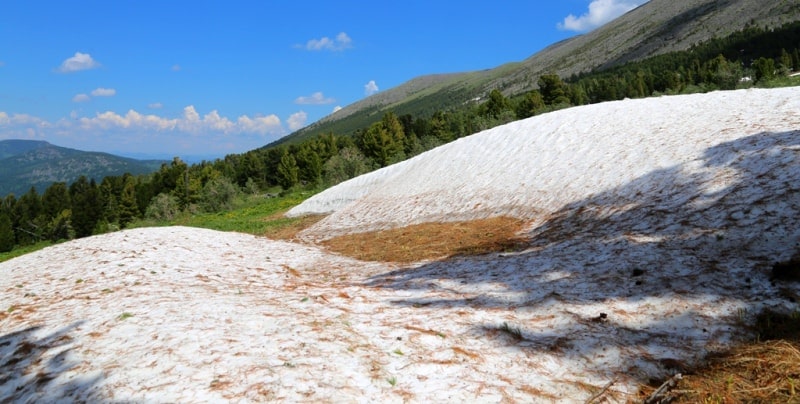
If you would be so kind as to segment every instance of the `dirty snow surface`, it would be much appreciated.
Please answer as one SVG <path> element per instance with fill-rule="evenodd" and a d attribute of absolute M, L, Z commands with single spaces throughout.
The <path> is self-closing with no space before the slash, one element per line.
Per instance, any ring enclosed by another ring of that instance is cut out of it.
<path fill-rule="evenodd" d="M 29 402 L 65 399 L 99 402 L 222 402 L 227 401 L 362 402 L 582 402 L 597 394 L 610 403 L 631 400 L 639 384 L 674 374 L 743 338 L 752 338 L 741 326 L 763 308 L 798 309 L 786 296 L 798 295 L 798 284 L 768 281 L 771 264 L 793 255 L 800 236 L 800 89 L 788 89 L 726 92 L 614 102 L 559 111 L 506 125 L 458 140 L 407 161 L 336 186 L 298 206 L 292 213 L 334 212 L 304 233 L 305 244 L 274 241 L 247 235 L 181 227 L 136 229 L 67 242 L 0 264 L 0 400 Z M 507 214 L 529 220 L 530 245 L 521 251 L 403 265 L 362 262 L 328 253 L 312 243 L 332 236 L 431 221 L 459 220 Z"/>

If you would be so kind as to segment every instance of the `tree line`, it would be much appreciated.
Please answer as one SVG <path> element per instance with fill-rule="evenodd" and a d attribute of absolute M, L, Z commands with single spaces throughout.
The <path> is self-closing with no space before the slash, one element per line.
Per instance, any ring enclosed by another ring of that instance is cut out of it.
<path fill-rule="evenodd" d="M 98 185 L 94 179 L 81 177 L 72 184 L 54 183 L 40 195 L 34 187 L 22 196 L 8 195 L 0 202 L 0 252 L 45 240 L 55 241 L 83 237 L 123 228 L 138 219 L 171 220 L 182 212 L 217 212 L 229 209 L 236 198 L 243 194 L 261 195 L 268 189 L 290 190 L 296 187 L 328 187 L 370 171 L 395 163 L 454 140 L 492 127 L 564 107 L 629 98 L 740 88 L 764 83 L 792 71 L 800 71 L 800 21 L 772 30 L 750 27 L 724 38 L 712 40 L 683 51 L 665 54 L 611 68 L 573 76 L 565 80 L 552 73 L 538 77 L 535 90 L 507 97 L 495 88 L 482 99 L 453 110 L 438 110 L 426 116 L 396 115 L 390 111 L 383 114 L 380 120 L 351 134 L 323 134 L 298 144 L 267 147 L 190 165 L 177 158 L 150 175 L 105 176 Z"/>

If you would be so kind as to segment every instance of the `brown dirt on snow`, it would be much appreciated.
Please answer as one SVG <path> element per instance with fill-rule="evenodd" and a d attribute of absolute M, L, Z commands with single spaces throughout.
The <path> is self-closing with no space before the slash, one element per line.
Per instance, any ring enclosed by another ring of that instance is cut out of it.
<path fill-rule="evenodd" d="M 361 260 L 404 263 L 446 258 L 461 255 L 476 255 L 496 252 L 517 250 L 527 245 L 527 239 L 520 234 L 526 227 L 526 222 L 520 219 L 508 217 L 495 217 L 461 222 L 425 223 L 394 229 L 340 236 L 322 242 L 323 246 L 332 251 Z"/>

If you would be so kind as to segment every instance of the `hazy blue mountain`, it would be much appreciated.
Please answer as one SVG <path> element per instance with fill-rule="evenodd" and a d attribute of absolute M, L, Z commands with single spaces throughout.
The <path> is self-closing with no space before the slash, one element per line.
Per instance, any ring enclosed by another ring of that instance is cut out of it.
<path fill-rule="evenodd" d="M 32 185 L 40 194 L 54 182 L 63 182 L 70 183 L 76 180 L 82 175 L 93 178 L 99 183 L 106 176 L 130 173 L 135 175 L 148 173 L 158 170 L 164 161 L 160 160 L 138 160 L 105 153 L 83 151 L 56 146 L 44 141 L 20 140 L 0 140 L 0 197 L 12 193 L 18 196 L 28 191 Z"/>

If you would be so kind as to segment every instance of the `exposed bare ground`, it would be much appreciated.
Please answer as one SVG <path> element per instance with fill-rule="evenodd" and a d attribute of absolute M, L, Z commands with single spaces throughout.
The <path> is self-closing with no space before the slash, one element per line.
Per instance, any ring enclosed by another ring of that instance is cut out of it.
<path fill-rule="evenodd" d="M 332 251 L 361 260 L 406 263 L 439 259 L 460 255 L 476 255 L 494 252 L 516 250 L 527 244 L 526 238 L 520 234 L 526 226 L 525 221 L 509 217 L 496 217 L 469 221 L 441 223 L 427 223 L 387 230 L 339 236 L 322 242 L 323 246 Z"/>

